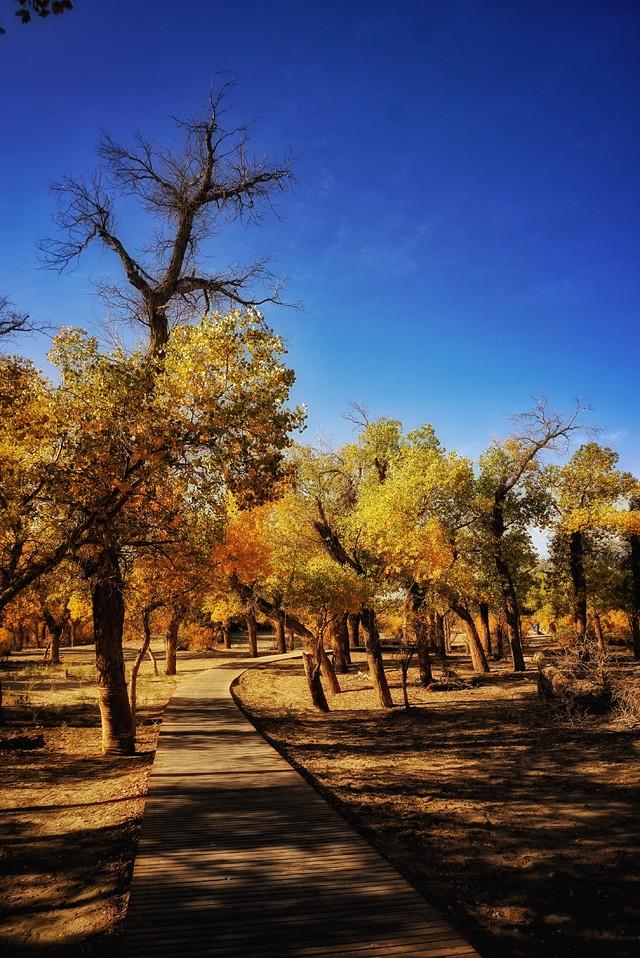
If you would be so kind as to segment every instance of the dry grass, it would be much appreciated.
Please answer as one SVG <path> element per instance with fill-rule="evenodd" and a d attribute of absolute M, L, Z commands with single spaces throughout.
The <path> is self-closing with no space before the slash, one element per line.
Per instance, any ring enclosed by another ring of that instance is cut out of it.
<path fill-rule="evenodd" d="M 638 737 L 611 719 L 585 718 L 578 724 L 561 724 L 537 701 L 535 669 L 515 677 L 502 665 L 473 689 L 431 692 L 411 686 L 412 710 L 376 711 L 364 664 L 360 661 L 351 674 L 341 679 L 345 691 L 331 700 L 332 712 L 325 716 L 310 710 L 300 664 L 284 663 L 244 674 L 237 691 L 264 731 L 423 892 L 460 927 L 487 958 L 632 958 L 640 948 L 640 903 L 636 888 L 640 846 L 637 824 L 640 804 L 637 769 Z M 399 672 L 390 672 L 396 702 L 401 703 Z M 469 675 L 461 659 L 454 666 L 463 677 Z"/>
<path fill-rule="evenodd" d="M 162 712 L 174 688 L 175 680 L 164 676 L 154 677 L 151 662 L 145 661 L 139 678 L 137 754 L 130 758 L 104 757 L 100 755 L 100 732 L 92 649 L 80 649 L 67 652 L 60 667 L 45 666 L 36 654 L 12 657 L 1 671 L 8 724 L 0 729 L 1 790 L 0 811 L 0 898 L 3 912 L 0 948 L 3 957 L 13 955 L 36 958 L 73 954 L 105 957 L 113 953 L 115 936 L 126 909 L 130 878 Z M 187 655 L 180 656 L 180 676 L 213 666 L 212 655 Z"/>

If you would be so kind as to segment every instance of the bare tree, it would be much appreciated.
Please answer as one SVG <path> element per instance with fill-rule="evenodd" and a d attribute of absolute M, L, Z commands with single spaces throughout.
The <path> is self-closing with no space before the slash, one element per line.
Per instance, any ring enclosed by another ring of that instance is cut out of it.
<path fill-rule="evenodd" d="M 16 334 L 34 331 L 38 328 L 31 320 L 28 314 L 17 310 L 7 296 L 0 294 L 0 338 L 8 338 Z"/>
<path fill-rule="evenodd" d="M 59 197 L 59 211 L 55 221 L 65 235 L 63 239 L 47 239 L 38 244 L 47 266 L 61 271 L 74 263 L 94 239 L 117 255 L 126 278 L 125 286 L 101 285 L 98 290 L 112 309 L 149 327 L 149 351 L 162 355 L 173 322 L 226 302 L 252 308 L 268 302 L 280 302 L 280 284 L 273 279 L 264 260 L 244 266 L 234 265 L 212 274 L 203 267 L 202 242 L 216 237 L 223 226 L 233 221 L 255 222 L 267 208 L 273 209 L 273 196 L 291 183 L 292 174 L 288 163 L 275 164 L 250 152 L 247 127 L 223 129 L 224 101 L 232 84 L 226 82 L 210 99 L 205 117 L 176 122 L 182 134 L 182 145 L 176 150 L 160 150 L 138 133 L 130 149 L 105 136 L 99 146 L 100 168 L 88 179 L 67 178 L 52 187 Z M 133 195 L 153 225 L 149 246 L 134 255 L 123 239 L 115 215 L 115 196 Z"/>

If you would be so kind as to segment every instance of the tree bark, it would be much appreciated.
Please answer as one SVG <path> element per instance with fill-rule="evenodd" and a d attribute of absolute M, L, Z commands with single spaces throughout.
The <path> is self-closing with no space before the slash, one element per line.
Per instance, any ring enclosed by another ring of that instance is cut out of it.
<path fill-rule="evenodd" d="M 452 602 L 451 607 L 452 611 L 460 618 L 466 631 L 473 670 L 477 673 L 487 673 L 490 671 L 486 656 L 483 649 L 473 617 L 467 608 L 460 603 Z"/>
<path fill-rule="evenodd" d="M 335 616 L 331 623 L 330 630 L 331 644 L 335 654 L 335 667 L 337 672 L 344 675 L 348 672 L 348 632 L 346 635 L 346 641 L 345 643 L 346 623 L 347 613 Z"/>
<path fill-rule="evenodd" d="M 248 634 L 249 657 L 254 658 L 258 658 L 257 631 L 257 625 L 255 611 L 250 606 L 245 612 L 245 616 Z"/>
<path fill-rule="evenodd" d="M 360 630 L 360 617 L 358 613 L 350 613 L 348 616 L 348 625 L 349 643 L 350 649 L 358 649 L 360 644 L 360 638 L 359 634 Z"/>
<path fill-rule="evenodd" d="M 102 725 L 102 746 L 104 754 L 119 754 L 126 755 L 135 753 L 135 742 L 132 734 L 131 713 L 127 691 L 122 643 L 125 607 L 124 598 L 124 585 L 120 565 L 120 555 L 116 547 L 104 547 L 97 559 L 91 581 L 91 593 L 98 682 L 98 694 Z"/>
<path fill-rule="evenodd" d="M 348 624 L 348 613 L 344 613 L 340 619 L 340 638 L 344 654 L 345 660 L 348 666 L 352 664 L 350 648 Z"/>
<path fill-rule="evenodd" d="M 274 624 L 277 649 L 279 653 L 286 653 L 287 649 L 284 618 L 284 613 L 280 613 L 274 620 Z"/>
<path fill-rule="evenodd" d="M 227 618 L 222 621 L 222 630 L 224 649 L 231 649 L 231 619 Z"/>
<path fill-rule="evenodd" d="M 571 533 L 569 543 L 570 571 L 573 591 L 572 600 L 574 624 L 577 647 L 581 655 L 585 655 L 587 651 L 587 588 L 584 564 L 584 544 L 582 532 L 577 531 Z"/>
<path fill-rule="evenodd" d="M 420 683 L 424 686 L 431 685 L 433 678 L 429 642 L 430 637 L 425 615 L 424 605 L 426 597 L 426 589 L 414 581 L 410 586 L 407 594 L 408 616 L 410 629 L 413 634 L 416 645 L 419 669 Z"/>
<path fill-rule="evenodd" d="M 382 708 L 388 709 L 394 707 L 383 665 L 382 654 L 379 634 L 376 622 L 375 610 L 367 606 L 363 606 L 359 614 L 360 623 L 365 634 L 365 646 L 371 679 L 377 697 L 378 705 Z"/>
<path fill-rule="evenodd" d="M 313 654 L 305 651 L 302 654 L 303 663 L 312 703 L 315 708 L 325 713 L 330 711 L 329 706 L 320 679 L 320 666 Z"/>
<path fill-rule="evenodd" d="M 158 666 L 156 657 L 150 644 L 147 650 L 147 654 L 152 663 L 153 667 L 154 677 L 157 677 L 159 674 Z"/>
<path fill-rule="evenodd" d="M 332 694 L 337 694 L 341 692 L 341 688 L 335 670 L 327 653 L 321 638 L 317 643 L 317 658 L 320 663 L 321 671 L 328 683 Z"/>
<path fill-rule="evenodd" d="M 490 626 L 489 609 L 488 603 L 484 602 L 479 602 L 479 612 L 482 630 L 482 642 L 484 650 L 487 656 L 492 655 L 492 639 Z"/>
<path fill-rule="evenodd" d="M 494 504 L 490 526 L 493 539 L 493 556 L 501 588 L 514 671 L 526 671 L 521 635 L 519 605 L 512 575 L 503 551 L 503 540 L 505 529 L 503 502 L 498 498 Z"/>
<path fill-rule="evenodd" d="M 151 608 L 146 608 L 142 615 L 144 634 L 144 638 L 143 643 L 137 654 L 131 669 L 129 684 L 129 695 L 131 718 L 131 732 L 135 743 L 136 729 L 137 687 L 137 678 L 142 662 L 150 649 L 151 636 L 150 623 Z"/>
<path fill-rule="evenodd" d="M 435 612 L 435 628 L 436 644 L 443 666 L 446 664 L 447 655 L 444 616 L 441 613 Z"/>
<path fill-rule="evenodd" d="M 167 629 L 165 641 L 165 674 L 169 676 L 175 676 L 177 672 L 177 646 L 180 627 L 186 615 L 187 609 L 183 606 L 178 606 L 172 609 L 171 616 Z"/>
<path fill-rule="evenodd" d="M 42 614 L 51 638 L 50 647 L 50 665 L 56 666 L 61 664 L 60 651 L 61 638 L 63 633 L 66 622 L 66 616 L 58 620 L 48 608 L 43 608 Z"/>

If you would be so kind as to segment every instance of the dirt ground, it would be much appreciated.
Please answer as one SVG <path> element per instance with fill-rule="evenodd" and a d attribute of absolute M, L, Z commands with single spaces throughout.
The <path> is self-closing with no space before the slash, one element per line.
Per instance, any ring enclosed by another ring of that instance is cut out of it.
<path fill-rule="evenodd" d="M 162 712 L 175 686 L 175 680 L 161 675 L 154 677 L 150 662 L 144 662 L 138 682 L 138 715 L 137 754 L 129 758 L 101 756 L 99 717 L 94 683 L 93 648 L 65 649 L 62 667 L 43 665 L 40 652 L 10 657 L 1 670 L 7 724 L 0 729 L 0 952 L 4 957 L 39 958 L 69 954 L 105 958 L 113 953 L 113 942 L 126 909 L 131 872 Z M 214 660 L 225 655 L 224 649 L 213 653 L 179 653 L 179 679 L 216 664 Z M 129 661 L 136 650 L 124 650 Z M 162 674 L 162 654 L 158 648 L 159 667 Z"/>
<path fill-rule="evenodd" d="M 589 718 L 571 725 L 553 720 L 537 700 L 534 670 L 516 677 L 498 665 L 477 688 L 453 692 L 430 692 L 412 684 L 409 695 L 414 709 L 376 710 L 362 656 L 349 675 L 339 677 L 344 691 L 332 699 L 330 715 L 310 711 L 300 663 L 290 661 L 243 674 L 236 692 L 261 729 L 414 884 L 461 929 L 486 958 L 636 958 L 640 953 L 640 864 L 638 733 L 606 719 Z M 399 672 L 389 672 L 395 702 L 401 703 Z M 460 658 L 454 668 L 464 675 L 466 662 Z"/>

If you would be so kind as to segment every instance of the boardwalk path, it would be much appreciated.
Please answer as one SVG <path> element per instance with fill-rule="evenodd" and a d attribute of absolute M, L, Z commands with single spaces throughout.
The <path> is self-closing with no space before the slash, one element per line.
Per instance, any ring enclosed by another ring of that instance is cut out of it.
<path fill-rule="evenodd" d="M 478 953 L 459 936 L 261 737 L 235 706 L 228 690 L 232 680 L 246 668 L 247 662 L 225 663 L 185 681 L 167 709 L 151 778 L 122 951 L 126 958 L 212 956 L 231 958 L 365 958 L 413 956 L 471 958 Z"/>

